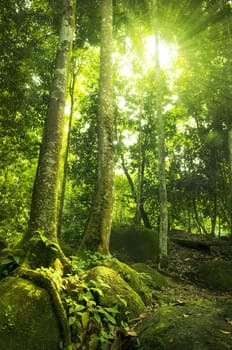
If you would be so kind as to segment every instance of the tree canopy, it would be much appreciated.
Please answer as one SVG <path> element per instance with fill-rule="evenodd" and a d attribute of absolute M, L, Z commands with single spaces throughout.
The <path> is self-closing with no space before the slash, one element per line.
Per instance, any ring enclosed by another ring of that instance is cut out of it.
<path fill-rule="evenodd" d="M 154 112 L 157 108 L 157 95 L 161 96 L 160 109 L 164 123 L 165 147 L 165 165 L 169 219 L 169 228 L 181 228 L 196 232 L 219 234 L 231 233 L 232 219 L 232 193 L 231 98 L 231 1 L 158 1 L 155 14 L 153 1 L 128 1 L 113 1 L 113 47 L 112 51 L 114 82 L 114 147 L 115 183 L 113 220 L 128 223 L 135 222 L 138 203 L 141 209 L 142 223 L 153 228 L 159 226 L 159 203 L 158 140 L 160 133 Z M 1 165 L 0 183 L 1 189 L 1 234 L 11 241 L 25 233 L 29 217 L 31 193 L 48 101 L 50 85 L 52 81 L 61 12 L 57 2 L 35 1 L 12 1 L 10 5 L 4 0 L 1 4 L 1 123 L 0 130 L 2 138 L 0 159 Z M 72 121 L 67 169 L 66 188 L 64 205 L 62 234 L 66 240 L 80 242 L 89 213 L 97 174 L 97 115 L 99 91 L 100 33 L 100 1 L 76 3 L 76 32 L 74 37 L 72 74 L 76 76 L 72 94 Z M 160 66 L 159 86 L 155 78 L 155 54 L 159 54 Z M 159 52 L 155 48 L 155 37 L 160 37 Z M 71 101 L 70 97 L 66 103 L 66 113 L 68 117 Z M 157 17 L 156 29 L 153 16 Z"/>

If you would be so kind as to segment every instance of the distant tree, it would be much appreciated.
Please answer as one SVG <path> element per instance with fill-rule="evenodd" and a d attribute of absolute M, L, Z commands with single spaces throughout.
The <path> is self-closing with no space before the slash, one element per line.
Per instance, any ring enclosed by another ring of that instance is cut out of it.
<path fill-rule="evenodd" d="M 160 80 L 160 71 L 159 48 L 159 38 L 158 15 L 158 4 L 157 0 L 154 0 L 154 13 L 155 29 L 156 51 L 156 104 L 155 115 L 157 122 L 158 144 L 158 170 L 159 190 L 160 210 L 159 233 L 159 262 L 161 266 L 165 264 L 167 259 L 167 246 L 168 224 L 168 210 L 167 195 L 166 184 L 165 161 L 165 140 L 164 121 L 162 113 L 162 96 Z"/>

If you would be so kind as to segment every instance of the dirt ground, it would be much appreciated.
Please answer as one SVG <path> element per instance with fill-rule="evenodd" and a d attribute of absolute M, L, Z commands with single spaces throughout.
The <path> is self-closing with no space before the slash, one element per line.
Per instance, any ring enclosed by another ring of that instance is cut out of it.
<path fill-rule="evenodd" d="M 154 293 L 154 303 L 147 316 L 135 326 L 139 336 L 127 349 L 134 349 L 149 350 L 159 349 L 174 350 L 180 349 L 187 350 L 227 350 L 232 349 L 232 267 L 232 241 L 219 239 L 201 235 L 194 235 L 182 232 L 172 232 L 169 237 L 169 250 L 168 267 L 161 270 L 169 285 Z M 149 261 L 149 265 L 156 268 L 156 261 Z"/>

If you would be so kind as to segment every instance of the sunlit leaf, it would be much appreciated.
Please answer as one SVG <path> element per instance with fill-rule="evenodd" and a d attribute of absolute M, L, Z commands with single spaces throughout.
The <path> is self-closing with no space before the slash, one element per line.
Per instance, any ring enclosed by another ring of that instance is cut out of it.
<path fill-rule="evenodd" d="M 73 325 L 75 322 L 76 321 L 76 317 L 72 316 L 71 315 L 68 319 L 68 322 L 69 326 Z"/>
<path fill-rule="evenodd" d="M 86 328 L 88 324 L 89 320 L 89 312 L 85 311 L 87 312 L 83 312 L 81 316 L 81 317 L 83 328 Z"/>

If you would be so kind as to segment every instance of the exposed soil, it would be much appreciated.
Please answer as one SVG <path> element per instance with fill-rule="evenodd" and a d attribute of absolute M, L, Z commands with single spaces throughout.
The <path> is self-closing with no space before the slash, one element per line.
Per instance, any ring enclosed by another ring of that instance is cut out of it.
<path fill-rule="evenodd" d="M 168 283 L 168 287 L 163 288 L 159 291 L 154 291 L 154 305 L 148 312 L 147 317 L 136 324 L 135 328 L 139 335 L 138 339 L 134 340 L 126 349 L 137 349 L 148 350 L 161 349 L 174 350 L 178 349 L 189 350 L 226 350 L 232 349 L 232 282 L 231 278 L 232 272 L 232 240 L 223 240 L 201 235 L 194 235 L 182 232 L 171 232 L 169 239 L 169 250 L 168 267 L 161 270 Z M 156 268 L 157 264 L 153 261 L 149 261 L 149 265 Z"/>

